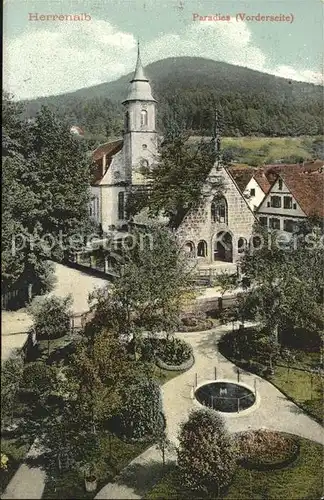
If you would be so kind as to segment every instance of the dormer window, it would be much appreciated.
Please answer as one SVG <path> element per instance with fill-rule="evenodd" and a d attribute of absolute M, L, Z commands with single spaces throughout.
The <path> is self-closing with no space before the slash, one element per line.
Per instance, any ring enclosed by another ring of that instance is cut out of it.
<path fill-rule="evenodd" d="M 143 126 L 147 126 L 148 122 L 148 115 L 146 110 L 142 110 L 141 113 L 141 124 L 142 128 Z"/>

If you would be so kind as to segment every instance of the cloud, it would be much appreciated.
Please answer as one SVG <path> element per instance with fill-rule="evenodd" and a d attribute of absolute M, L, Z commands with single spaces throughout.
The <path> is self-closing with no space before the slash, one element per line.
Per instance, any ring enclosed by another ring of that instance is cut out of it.
<path fill-rule="evenodd" d="M 94 19 L 90 21 L 66 21 L 49 27 L 38 29 L 32 29 L 11 41 L 5 39 L 4 48 L 4 88 L 20 98 L 25 98 L 62 93 L 75 90 L 79 88 L 112 80 L 127 72 L 134 63 L 136 41 L 133 35 L 119 31 L 108 22 Z"/>
<path fill-rule="evenodd" d="M 121 31 L 108 22 L 92 18 L 92 21 L 68 22 L 46 22 L 46 26 L 31 25 L 29 31 L 11 40 L 5 40 L 4 49 L 4 88 L 20 98 L 25 98 L 69 92 L 81 88 L 113 80 L 133 69 L 136 56 L 136 41 L 133 34 Z M 233 20 L 228 22 L 208 22 L 193 23 L 186 27 L 178 34 L 166 33 L 147 43 L 142 48 L 143 60 L 145 64 L 168 57 L 181 56 L 195 56 L 214 59 L 295 80 L 316 83 L 323 83 L 323 75 L 305 68 L 296 69 L 288 65 L 273 65 L 265 53 L 255 45 L 250 29 L 245 22 L 237 23 Z"/>
<path fill-rule="evenodd" d="M 206 21 L 198 23 L 194 23 L 184 30 L 181 35 L 175 34 L 166 34 L 153 41 L 147 45 L 146 50 L 148 62 L 152 62 L 159 59 L 176 55 L 187 56 L 198 56 L 226 62 L 232 64 L 247 67 L 259 71 L 294 80 L 319 84 L 324 82 L 322 73 L 304 69 L 296 69 L 288 65 L 272 65 L 268 57 L 254 44 L 252 34 L 247 24 L 242 22 L 238 23 L 234 20 L 226 22 L 210 22 Z"/>

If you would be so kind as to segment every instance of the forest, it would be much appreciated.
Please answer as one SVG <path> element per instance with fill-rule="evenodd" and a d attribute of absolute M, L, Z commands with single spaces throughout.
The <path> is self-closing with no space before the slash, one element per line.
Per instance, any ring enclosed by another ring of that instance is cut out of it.
<path fill-rule="evenodd" d="M 145 71 L 152 84 L 153 94 L 158 102 L 158 129 L 162 134 L 172 126 L 187 131 L 193 135 L 210 135 L 214 124 L 215 107 L 218 110 L 222 135 L 231 137 L 254 136 L 268 137 L 303 136 L 314 136 L 323 134 L 323 90 L 321 86 L 293 81 L 241 67 L 196 57 L 177 57 L 158 61 L 146 66 Z M 26 118 L 32 118 L 44 104 L 74 125 L 84 127 L 86 137 L 99 143 L 122 134 L 123 122 L 123 109 L 122 102 L 126 95 L 128 84 L 133 74 L 128 74 L 115 81 L 105 83 L 66 94 L 44 97 L 24 102 Z"/>

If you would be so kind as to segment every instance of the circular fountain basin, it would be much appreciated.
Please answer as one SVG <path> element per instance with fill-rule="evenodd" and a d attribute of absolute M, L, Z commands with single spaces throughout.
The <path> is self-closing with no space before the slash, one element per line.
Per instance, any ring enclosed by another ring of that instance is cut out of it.
<path fill-rule="evenodd" d="M 231 381 L 220 380 L 218 381 L 209 381 L 202 384 L 196 388 L 194 395 L 197 401 L 202 405 L 224 413 L 235 413 L 237 414 L 245 411 L 255 405 L 256 401 L 256 396 L 251 388 L 244 384 Z"/>

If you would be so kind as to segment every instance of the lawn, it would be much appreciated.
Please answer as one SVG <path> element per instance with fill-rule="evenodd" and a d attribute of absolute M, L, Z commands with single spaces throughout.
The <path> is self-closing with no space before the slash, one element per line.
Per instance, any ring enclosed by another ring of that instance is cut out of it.
<path fill-rule="evenodd" d="M 84 485 L 84 479 L 81 473 L 74 470 L 67 471 L 61 474 L 59 478 L 49 477 L 47 480 L 44 492 L 42 498 L 47 499 L 69 499 L 94 498 L 98 491 L 109 482 L 113 480 L 113 477 L 117 474 L 132 460 L 148 448 L 151 443 L 127 443 L 112 435 L 110 440 L 108 434 L 103 433 L 100 442 L 100 447 L 98 450 L 98 454 L 101 464 L 99 474 L 97 491 L 92 493 L 86 493 Z"/>
<path fill-rule="evenodd" d="M 296 403 L 306 407 L 311 415 L 322 421 L 323 417 L 323 390 L 324 382 L 323 377 L 317 374 L 312 377 L 311 373 L 295 369 L 290 369 L 288 373 L 288 368 L 277 366 L 275 369 L 275 375 L 271 376 L 270 380 L 281 390 L 294 400 Z"/>
<path fill-rule="evenodd" d="M 263 164 L 269 164 L 283 160 L 288 163 L 295 163 L 297 159 L 306 160 L 312 158 L 311 149 L 315 137 L 255 137 L 228 137 L 223 139 L 223 147 L 226 151 L 227 148 L 233 149 L 235 160 L 240 163 L 244 163 L 255 166 Z"/>
<path fill-rule="evenodd" d="M 271 500 L 278 499 L 297 500 L 306 499 L 313 500 L 321 498 L 323 494 L 323 479 L 321 466 L 323 457 L 323 447 L 318 444 L 300 437 L 300 454 L 295 462 L 290 465 L 279 470 L 265 471 L 248 470 L 239 466 L 235 474 L 233 482 L 221 498 L 236 500 L 244 499 L 263 500 L 267 499 Z M 164 499 L 199 498 L 191 492 L 185 491 L 181 483 L 177 478 L 177 471 L 175 466 L 172 471 L 165 475 L 163 479 L 153 487 L 146 497 L 148 499 Z M 207 497 L 209 498 L 217 498 L 217 495 Z"/>

